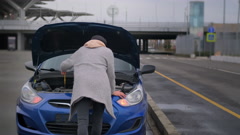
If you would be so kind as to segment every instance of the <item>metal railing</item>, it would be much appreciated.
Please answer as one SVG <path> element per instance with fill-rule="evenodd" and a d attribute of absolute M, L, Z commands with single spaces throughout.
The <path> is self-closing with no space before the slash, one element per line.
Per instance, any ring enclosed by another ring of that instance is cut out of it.
<path fill-rule="evenodd" d="M 125 28 L 126 30 L 133 31 L 165 31 L 186 32 L 187 30 L 187 24 L 183 22 L 117 22 L 113 25 Z M 51 23 L 39 21 L 31 22 L 23 20 L 0 20 L 0 30 L 36 30 L 40 27 L 47 24 L 51 24 Z M 54 23 L 56 23 L 55 21 Z M 59 23 L 58 21 L 57 23 Z"/>

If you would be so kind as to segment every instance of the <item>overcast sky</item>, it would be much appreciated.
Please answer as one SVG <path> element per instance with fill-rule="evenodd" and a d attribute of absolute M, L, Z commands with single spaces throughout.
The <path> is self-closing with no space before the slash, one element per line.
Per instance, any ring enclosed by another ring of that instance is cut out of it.
<path fill-rule="evenodd" d="M 107 14 L 107 9 L 112 5 L 116 6 L 119 10 L 118 14 L 114 16 L 114 21 L 129 22 L 184 22 L 184 14 L 187 9 L 189 1 L 195 1 L 193 0 L 56 0 L 53 2 L 45 2 L 48 4 L 42 7 L 51 8 L 57 10 L 68 10 L 78 12 L 85 12 L 89 13 L 94 14 L 94 16 L 88 17 L 79 17 L 77 21 L 92 21 L 101 22 L 105 21 L 109 22 L 113 19 Z M 204 1 L 204 7 L 205 5 L 204 14 L 204 21 L 206 22 L 223 23 L 223 6 L 224 0 L 198 0 L 200 1 Z M 226 23 L 237 23 L 238 7 L 238 0 L 226 0 Z"/>

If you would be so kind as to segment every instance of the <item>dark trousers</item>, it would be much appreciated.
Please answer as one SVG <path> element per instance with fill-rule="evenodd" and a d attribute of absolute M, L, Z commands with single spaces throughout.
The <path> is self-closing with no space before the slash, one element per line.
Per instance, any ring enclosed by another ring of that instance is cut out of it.
<path fill-rule="evenodd" d="M 77 130 L 78 135 L 101 135 L 102 127 L 103 118 L 104 108 L 105 108 L 104 104 L 93 101 L 91 99 L 87 98 L 83 98 L 83 99 L 79 101 L 76 105 L 77 106 L 77 110 L 78 128 L 78 132 Z M 92 124 L 92 130 L 91 128 L 90 134 L 88 134 L 89 118 L 89 110 L 92 104 L 93 106 Z"/>

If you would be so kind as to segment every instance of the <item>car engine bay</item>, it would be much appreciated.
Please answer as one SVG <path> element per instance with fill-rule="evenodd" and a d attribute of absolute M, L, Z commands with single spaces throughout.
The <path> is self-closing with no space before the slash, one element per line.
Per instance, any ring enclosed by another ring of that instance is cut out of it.
<path fill-rule="evenodd" d="M 32 84 L 33 89 L 34 89 L 38 92 L 43 92 L 62 93 L 70 93 L 72 92 L 74 80 L 73 73 L 69 74 L 65 77 L 58 72 L 59 73 L 54 72 L 56 73 L 47 73 L 35 75 L 30 81 Z M 136 77 L 133 75 L 126 74 L 122 73 L 116 73 L 116 84 L 115 88 L 116 90 L 120 90 L 125 93 L 128 93 L 135 88 L 135 86 L 138 82 L 137 77 Z"/>

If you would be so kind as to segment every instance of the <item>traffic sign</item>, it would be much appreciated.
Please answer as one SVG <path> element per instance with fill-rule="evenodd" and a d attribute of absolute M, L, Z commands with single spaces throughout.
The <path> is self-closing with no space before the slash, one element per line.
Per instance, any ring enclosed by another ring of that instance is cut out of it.
<path fill-rule="evenodd" d="M 210 33 L 214 33 L 215 31 L 214 26 L 213 28 L 212 26 L 208 28 L 208 32 Z"/>
<path fill-rule="evenodd" d="M 207 33 L 206 40 L 208 42 L 216 42 L 216 33 Z"/>

